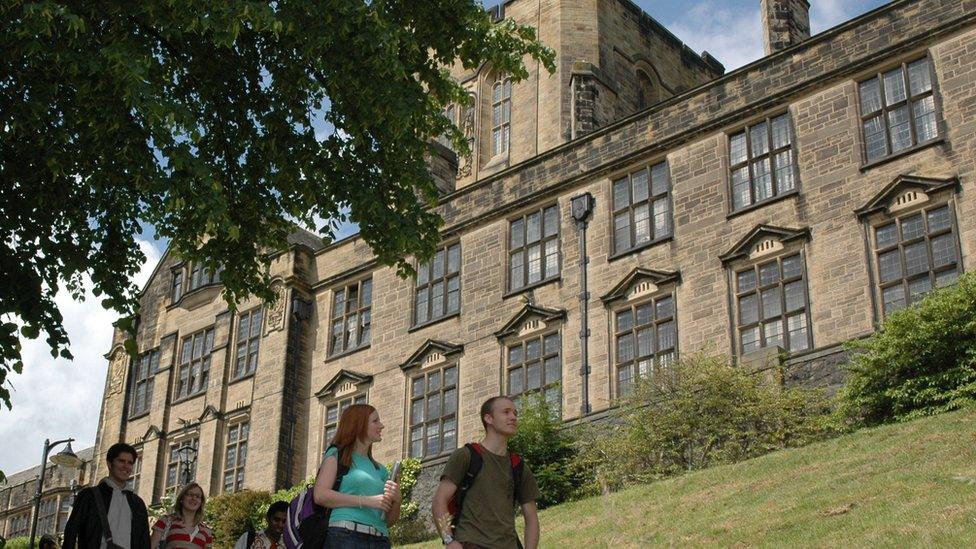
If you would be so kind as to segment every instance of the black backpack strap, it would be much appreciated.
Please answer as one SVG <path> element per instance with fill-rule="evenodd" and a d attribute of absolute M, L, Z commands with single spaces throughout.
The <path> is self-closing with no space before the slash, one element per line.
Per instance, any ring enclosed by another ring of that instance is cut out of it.
<path fill-rule="evenodd" d="M 519 503 L 519 499 L 524 469 L 524 461 L 517 453 L 510 452 L 510 459 L 512 466 L 513 480 L 514 484 L 513 499 L 516 505 Z"/>
<path fill-rule="evenodd" d="M 341 459 L 342 451 L 341 447 L 334 445 L 330 445 L 326 450 L 326 452 L 333 447 L 337 449 L 336 459 L 337 463 L 337 467 L 336 476 L 332 488 L 333 491 L 339 492 L 343 478 L 349 472 L 350 468 L 342 464 Z M 331 513 L 332 509 L 318 505 L 319 504 L 313 502 L 314 508 L 325 517 L 326 525 Z"/>
<path fill-rule="evenodd" d="M 103 536 L 106 541 L 106 545 L 110 548 L 115 546 L 107 515 L 107 511 L 104 502 L 101 497 L 101 491 L 98 484 L 90 488 L 92 494 L 94 498 L 97 513 L 101 523 Z"/>
<path fill-rule="evenodd" d="M 336 459 L 337 461 L 337 468 L 336 477 L 333 486 L 333 491 L 339 491 L 342 479 L 349 472 L 350 468 L 342 464 L 341 458 L 342 452 L 342 447 L 331 445 L 326 451 L 334 447 L 337 451 Z"/>
<path fill-rule="evenodd" d="M 520 498 L 520 492 L 524 469 L 524 460 L 517 454 L 513 452 L 510 452 L 510 460 L 512 467 L 513 481 L 514 485 L 513 494 L 513 501 L 516 506 L 518 506 Z M 516 543 L 517 549 L 522 549 L 524 548 L 516 532 Z"/>
<path fill-rule="evenodd" d="M 252 520 L 249 518 L 247 523 L 246 536 L 246 542 L 245 549 L 251 549 L 254 543 L 256 536 L 256 531 Z"/>
<path fill-rule="evenodd" d="M 483 458 L 481 454 L 483 449 L 479 443 L 467 443 L 465 446 L 469 453 L 469 464 L 466 472 L 456 493 L 457 511 L 452 520 L 452 525 L 455 529 L 459 522 L 464 501 L 466 494 L 473 484 L 483 465 Z"/>

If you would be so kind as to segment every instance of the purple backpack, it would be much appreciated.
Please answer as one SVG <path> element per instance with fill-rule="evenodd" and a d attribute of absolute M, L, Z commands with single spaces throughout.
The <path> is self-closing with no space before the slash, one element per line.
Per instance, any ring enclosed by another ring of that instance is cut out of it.
<path fill-rule="evenodd" d="M 328 528 L 329 517 L 331 509 L 316 504 L 314 500 L 314 484 L 309 486 L 291 501 L 288 508 L 286 522 L 282 538 L 287 549 L 318 549 L 324 547 Z M 336 477 L 332 489 L 339 492 L 342 479 L 349 470 L 339 462 Z"/>

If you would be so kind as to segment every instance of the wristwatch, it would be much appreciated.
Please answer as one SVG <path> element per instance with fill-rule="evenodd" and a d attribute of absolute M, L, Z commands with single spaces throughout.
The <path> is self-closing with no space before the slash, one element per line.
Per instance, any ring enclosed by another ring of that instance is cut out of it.
<path fill-rule="evenodd" d="M 455 541 L 454 537 L 449 533 L 447 533 L 442 535 L 442 541 L 445 546 Z"/>

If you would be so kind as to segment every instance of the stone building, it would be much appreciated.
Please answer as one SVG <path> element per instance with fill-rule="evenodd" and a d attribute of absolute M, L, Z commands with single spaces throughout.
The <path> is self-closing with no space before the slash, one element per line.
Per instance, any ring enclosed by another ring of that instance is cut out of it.
<path fill-rule="evenodd" d="M 559 405 L 566 421 L 606 411 L 638 376 L 651 376 L 680 354 L 704 348 L 734 356 L 744 368 L 773 368 L 789 383 L 837 385 L 845 341 L 872 333 L 886 314 L 973 268 L 976 255 L 976 0 L 898 0 L 810 38 L 806 0 L 762 0 L 767 56 L 728 74 L 709 54 L 696 54 L 627 0 L 510 0 L 492 14 L 534 25 L 559 58 L 553 76 L 531 62 L 529 79 L 516 84 L 487 67 L 455 74 L 473 96 L 472 107 L 447 109 L 469 137 L 473 155 L 455 161 L 448 150 L 434 165 L 445 193 L 437 209 L 446 221 L 441 250 L 408 281 L 376 263 L 362 239 L 353 237 L 325 246 L 313 235 L 298 231 L 271 264 L 278 300 L 269 307 L 253 299 L 232 313 L 221 299 L 217 276 L 166 253 L 143 291 L 138 337 L 140 358 L 131 363 L 115 337 L 96 445 L 97 464 L 111 442 L 126 440 L 140 449 L 138 492 L 149 502 L 174 489 L 184 464 L 210 494 L 248 487 L 268 490 L 295 484 L 313 473 L 342 408 L 356 401 L 377 406 L 387 429 L 375 455 L 384 462 L 410 455 L 436 466 L 460 443 L 480 436 L 479 404 L 491 395 L 541 391 Z M 594 200 L 585 235 L 585 262 L 571 201 L 588 192 Z M 588 334 L 581 329 L 581 264 L 586 266 Z M 180 462 L 180 447 L 198 449 L 191 463 Z M 584 336 L 591 368 L 581 369 Z"/>
<path fill-rule="evenodd" d="M 78 490 L 91 484 L 91 476 L 95 469 L 92 465 L 93 447 L 89 447 L 76 453 L 82 462 L 77 468 L 60 466 L 53 463 L 47 464 L 41 495 L 41 503 L 38 514 L 37 538 L 45 534 L 62 534 L 68 518 L 74 495 Z M 9 475 L 4 483 L 0 483 L 0 535 L 8 540 L 23 536 L 29 536 L 33 514 L 35 509 L 35 497 L 41 468 L 39 465 L 32 468 Z"/>

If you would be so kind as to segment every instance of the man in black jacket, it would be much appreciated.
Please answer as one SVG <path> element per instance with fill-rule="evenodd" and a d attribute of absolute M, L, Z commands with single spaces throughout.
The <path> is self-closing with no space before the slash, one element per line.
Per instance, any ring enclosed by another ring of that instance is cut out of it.
<path fill-rule="evenodd" d="M 117 443 L 110 447 L 107 453 L 109 476 L 93 487 L 82 490 L 76 496 L 71 514 L 65 527 L 63 549 L 112 549 L 117 546 L 126 549 L 150 549 L 150 540 L 148 515 L 145 503 L 139 496 L 123 487 L 131 474 L 137 455 L 133 447 L 124 443 Z M 113 545 L 108 545 L 103 526 L 105 520 L 108 524 Z M 104 503 L 105 519 L 101 515 L 96 496 Z"/>

